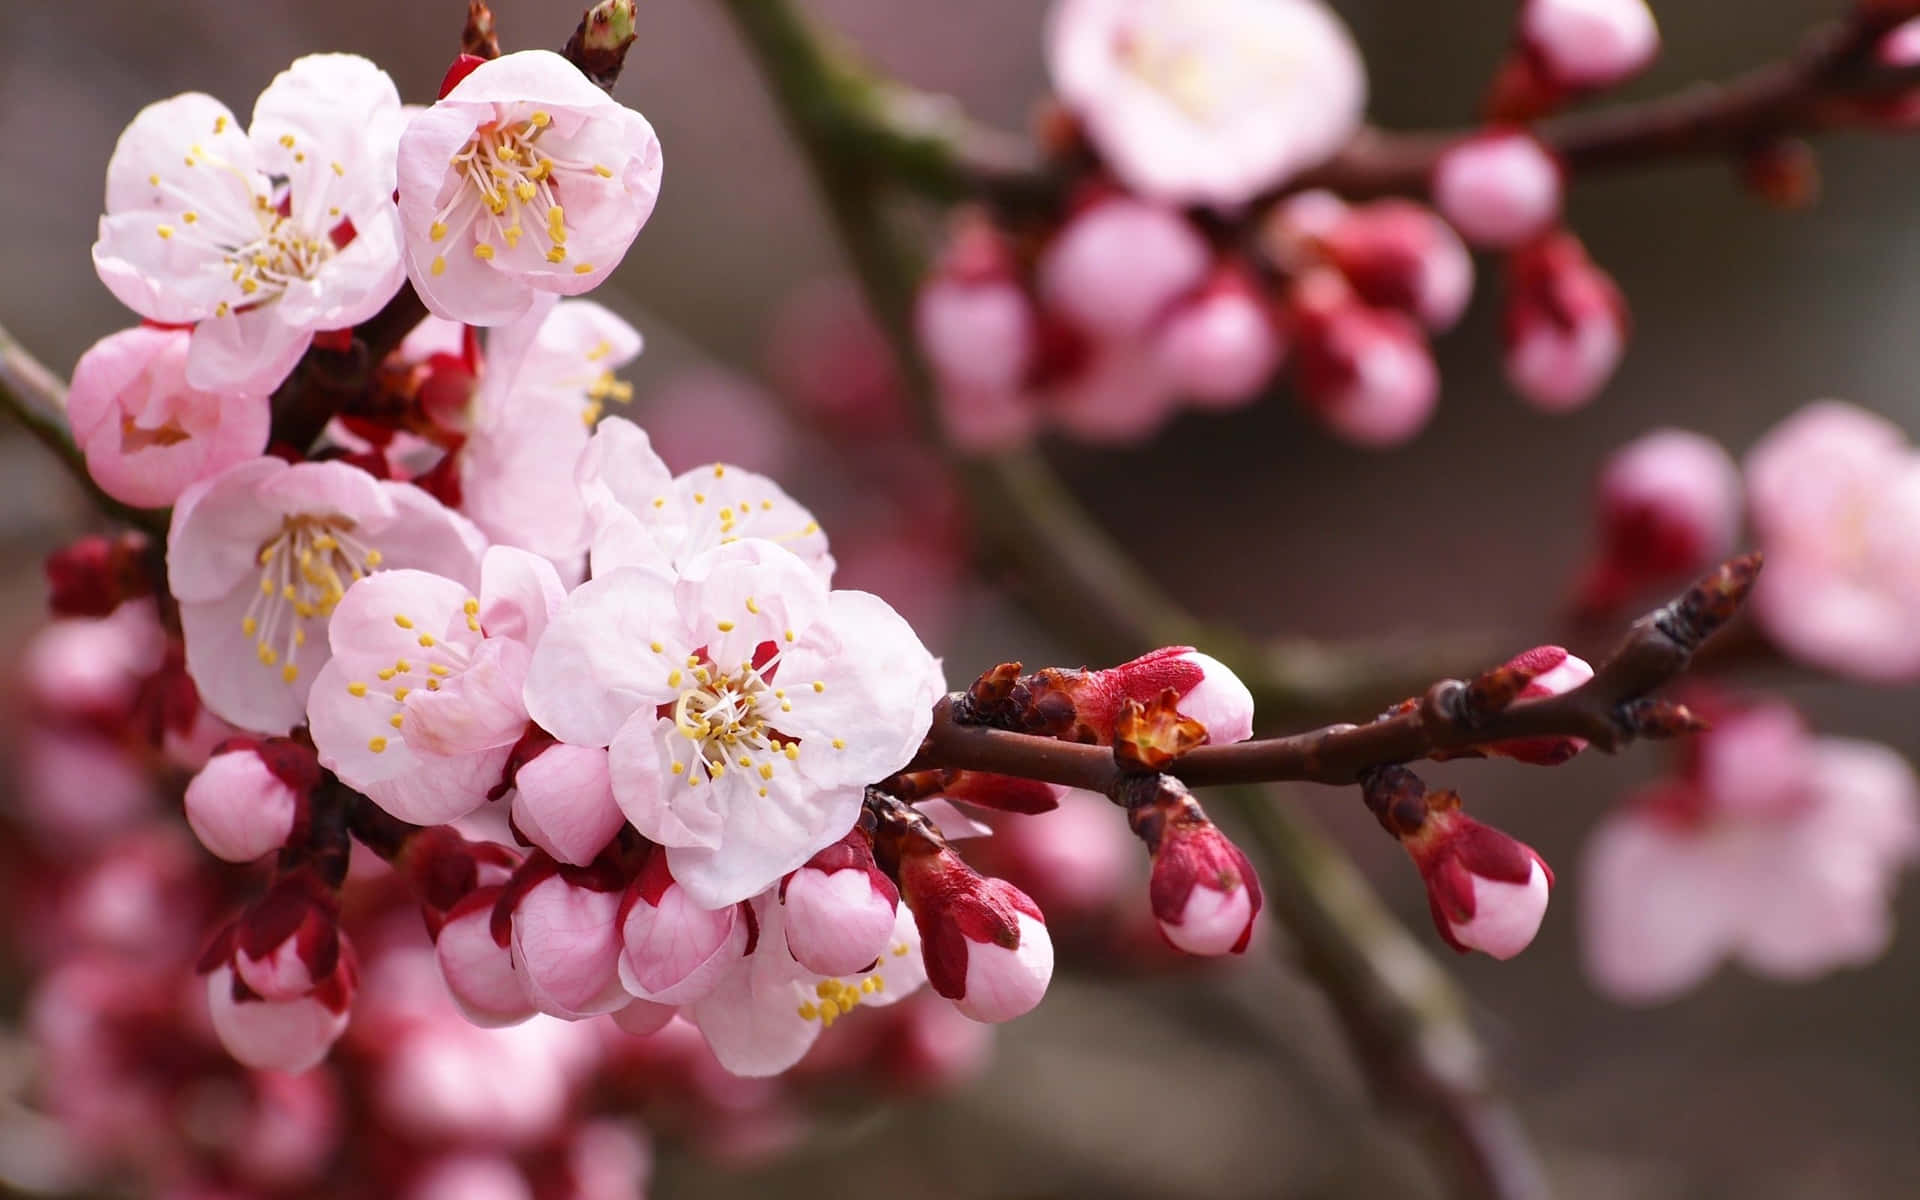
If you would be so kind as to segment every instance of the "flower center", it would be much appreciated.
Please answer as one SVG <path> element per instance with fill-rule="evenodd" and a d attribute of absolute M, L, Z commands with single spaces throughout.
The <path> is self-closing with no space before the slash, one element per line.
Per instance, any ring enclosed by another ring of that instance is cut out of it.
<path fill-rule="evenodd" d="M 1218 17 L 1210 8 L 1216 0 L 1170 6 L 1158 11 L 1161 19 L 1140 23 L 1115 33 L 1114 48 L 1119 61 L 1133 74 L 1196 123 L 1217 124 L 1251 106 L 1297 70 L 1297 51 L 1260 21 L 1240 22 L 1230 31 L 1213 27 Z"/>
<path fill-rule="evenodd" d="M 449 162 L 465 184 L 438 214 L 429 229 L 429 239 L 438 244 L 451 230 L 471 223 L 476 240 L 471 253 L 483 262 L 493 260 L 500 247 L 516 250 L 524 239 L 551 264 L 567 262 L 566 243 L 569 229 L 558 192 L 567 174 L 612 178 L 613 170 L 602 164 L 573 160 L 557 154 L 545 138 L 553 123 L 550 113 L 535 109 L 522 120 L 503 120 L 485 123 Z M 429 268 L 435 276 L 445 271 L 445 255 L 436 255 Z M 595 269 L 590 263 L 575 263 L 575 274 L 589 274 Z"/>
<path fill-rule="evenodd" d="M 258 591 L 241 622 L 243 634 L 256 640 L 257 657 L 265 667 L 280 665 L 283 680 L 291 684 L 298 676 L 294 653 L 307 642 L 306 623 L 317 618 L 324 622 L 353 583 L 381 565 L 382 554 L 353 537 L 354 522 L 342 517 L 303 515 L 284 517 L 280 532 L 260 547 L 258 558 L 261 570 Z"/>
<path fill-rule="evenodd" d="M 773 779 L 776 759 L 798 760 L 800 743 L 779 733 L 766 718 L 769 710 L 791 710 L 784 689 L 774 687 L 771 681 L 780 657 L 771 643 L 764 643 L 754 662 L 743 662 L 736 671 L 723 675 L 701 650 L 687 657 L 685 670 L 677 669 L 669 673 L 668 686 L 678 687 L 691 680 L 676 701 L 664 707 L 690 754 L 684 761 L 674 752 L 670 769 L 675 776 L 685 776 L 690 787 L 722 778 L 731 767 L 755 771 L 763 783 Z"/>
<path fill-rule="evenodd" d="M 470 647 L 420 631 L 415 638 L 420 652 L 395 659 L 392 664 L 376 671 L 378 686 L 362 681 L 350 681 L 345 688 L 352 697 L 389 701 L 393 708 L 386 721 L 395 732 L 406 729 L 404 701 L 419 687 L 431 692 L 439 692 L 444 682 L 459 675 L 471 664 Z M 483 633 L 478 617 L 480 606 L 478 598 L 470 596 L 464 601 L 463 612 L 468 630 L 477 635 Z M 392 620 L 399 629 L 411 632 L 417 628 L 415 622 L 405 613 L 395 613 Z M 377 754 L 387 750 L 389 739 L 384 734 L 369 738 L 368 749 Z"/>

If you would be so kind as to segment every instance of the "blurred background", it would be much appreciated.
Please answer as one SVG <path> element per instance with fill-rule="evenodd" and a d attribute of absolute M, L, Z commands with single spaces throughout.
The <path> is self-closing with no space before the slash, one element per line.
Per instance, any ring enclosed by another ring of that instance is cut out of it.
<path fill-rule="evenodd" d="M 1516 650 L 1554 636 L 1552 614 L 1587 546 L 1589 479 L 1606 452 L 1646 428 L 1673 423 L 1713 434 L 1739 455 L 1761 431 L 1815 397 L 1844 396 L 1920 433 L 1920 342 L 1911 333 L 1920 295 L 1919 142 L 1847 136 L 1819 142 L 1824 195 L 1813 211 L 1783 215 L 1747 198 L 1724 162 L 1704 161 L 1579 181 L 1570 192 L 1570 222 L 1630 299 L 1636 334 L 1623 369 L 1597 403 L 1567 418 L 1542 415 L 1508 396 L 1500 380 L 1491 288 L 1438 350 L 1445 385 L 1438 419 L 1407 450 L 1377 455 L 1336 443 L 1279 397 L 1227 416 L 1184 414 L 1151 449 L 1123 453 L 1054 446 L 1059 466 L 1096 514 L 1128 526 L 1153 573 L 1197 611 L 1264 633 L 1307 636 L 1495 631 Z M 1143 980 L 1062 974 L 1040 1011 L 1001 1030 L 986 1074 L 948 1098 L 867 1108 L 769 1161 L 722 1169 L 663 1149 L 658 1195 L 841 1195 L 853 1190 L 947 1196 L 1359 1196 L 1437 1193 L 1404 1127 L 1376 1115 L 1323 1002 L 1272 935 L 1243 962 Z M 1453 958 L 1431 933 L 1419 879 L 1349 791 L 1298 787 L 1284 797 L 1350 849 L 1394 909 L 1464 984 L 1497 1069 L 1566 1197 L 1920 1195 L 1919 887 L 1903 894 L 1904 937 L 1874 966 L 1788 987 L 1725 970 L 1704 988 L 1657 1010 L 1622 1009 L 1593 994 L 1579 972 L 1570 887 L 1530 952 L 1507 964 Z M 650 339 L 633 377 L 639 421 L 688 427 L 677 466 L 719 453 L 778 469 L 790 491 L 827 512 L 859 504 L 865 482 L 837 467 L 830 438 L 734 423 L 688 420 L 711 404 L 753 405 L 834 354 L 840 261 L 807 179 L 717 5 L 700 0 L 649 0 L 617 95 L 652 120 L 666 149 L 666 183 L 658 211 L 601 299 Z M 120 129 L 144 103 L 182 90 L 206 90 L 238 110 L 296 55 L 317 50 L 355 50 L 384 65 L 410 101 L 429 101 L 456 43 L 463 6 L 454 0 L 8 0 L 0 9 L 0 320 L 57 371 L 126 320 L 87 262 L 107 159 Z M 1039 36 L 1044 7 L 1027 0 L 821 0 L 806 6 L 879 66 L 920 87 L 954 93 L 981 120 L 1020 129 L 1045 91 Z M 1465 124 L 1510 32 L 1511 2 L 1340 1 L 1370 67 L 1373 119 L 1395 129 Z M 1536 846 L 1573 884 L 1583 834 L 1616 797 L 1662 768 L 1664 750 L 1644 746 L 1616 760 L 1590 754 L 1551 772 L 1510 764 L 1447 764 L 1426 778 L 1461 790 L 1476 813 Z M 903 538 L 881 539 L 846 582 L 888 594 L 928 627 L 956 683 L 1004 657 L 1056 662 L 1067 654 L 982 583 L 929 586 Z M 8 427 L 0 444 L 0 640 L 12 656 L 42 619 L 41 557 L 88 524 L 84 501 L 41 449 Z M 1663 0 L 1664 56 L 1621 99 L 1725 76 L 1789 51 L 1807 25 L 1839 9 L 1817 0 Z M 1779 678 L 1764 679 L 1804 704 L 1816 727 L 1920 752 L 1912 694 Z M 499 0 L 494 12 L 506 47 L 559 46 L 578 17 L 576 2 Z M 0 978 L 0 1015 L 14 1023 L 24 981 Z"/>

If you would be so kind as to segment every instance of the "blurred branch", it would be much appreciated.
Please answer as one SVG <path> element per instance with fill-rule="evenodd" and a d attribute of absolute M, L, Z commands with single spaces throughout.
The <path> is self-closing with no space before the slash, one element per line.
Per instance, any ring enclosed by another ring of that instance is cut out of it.
<path fill-rule="evenodd" d="M 1649 694 L 1682 673 L 1701 644 L 1733 617 L 1749 593 L 1760 566 L 1758 554 L 1733 559 L 1672 602 L 1640 619 L 1587 683 L 1557 695 L 1517 701 L 1531 676 L 1503 666 L 1469 683 L 1448 678 L 1429 686 L 1421 697 L 1366 725 L 1337 724 L 1297 735 L 1199 747 L 1181 756 L 1168 770 L 1190 786 L 1302 780 L 1335 785 L 1356 782 L 1368 768 L 1420 759 L 1456 757 L 1496 743 L 1519 739 L 1575 737 L 1609 753 L 1642 736 L 1661 737 L 1696 731 L 1699 725 L 1683 706 L 1649 699 Z M 976 770 L 1107 792 L 1123 770 L 1110 748 L 966 722 L 971 696 L 964 694 L 940 702 L 925 743 L 908 770 L 940 769 Z"/>
<path fill-rule="evenodd" d="M 1417 1117 L 1455 1167 L 1456 1189 L 1460 1195 L 1518 1200 L 1547 1194 L 1545 1177 L 1517 1116 L 1494 1089 L 1463 1000 L 1452 980 L 1392 916 L 1345 855 L 1259 790 L 1238 789 L 1231 794 L 1260 862 L 1268 916 L 1291 935 L 1301 966 L 1324 991 L 1376 1097 L 1385 1106 Z"/>
<path fill-rule="evenodd" d="M 88 472 L 83 454 L 72 439 L 65 415 L 65 384 L 0 325 L 0 401 L 39 442 L 54 453 L 106 514 L 165 538 L 168 513 L 157 510 L 140 510 L 126 505 L 102 492 Z"/>

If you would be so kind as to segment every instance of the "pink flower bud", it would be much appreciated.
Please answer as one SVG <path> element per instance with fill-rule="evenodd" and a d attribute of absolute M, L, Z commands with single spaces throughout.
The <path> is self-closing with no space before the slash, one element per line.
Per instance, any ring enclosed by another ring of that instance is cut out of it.
<path fill-rule="evenodd" d="M 736 903 L 712 910 L 701 908 L 673 878 L 664 851 L 654 850 L 620 901 L 620 933 L 619 978 L 628 994 L 660 1004 L 679 1005 L 693 1002 L 710 991 L 726 968 L 746 953 L 755 933 L 749 911 Z"/>
<path fill-rule="evenodd" d="M 1593 398 L 1613 374 L 1624 352 L 1627 335 L 1627 312 L 1624 299 L 1610 277 L 1591 263 L 1577 238 L 1563 232 L 1517 252 L 1509 264 L 1509 290 L 1504 329 L 1506 373 L 1511 385 L 1526 401 L 1547 412 L 1564 412 L 1579 408 Z"/>
<path fill-rule="evenodd" d="M 1498 249 L 1511 248 L 1545 231 L 1560 217 L 1563 184 L 1560 169 L 1549 153 L 1534 137 L 1526 133 L 1493 131 L 1467 138 L 1443 153 L 1436 164 L 1430 187 L 1435 207 L 1471 244 Z"/>
<path fill-rule="evenodd" d="M 1586 612 L 1606 613 L 1631 600 L 1637 590 L 1672 577 L 1697 573 L 1732 550 L 1741 516 L 1742 483 L 1736 463 L 1719 443 L 1702 435 L 1675 429 L 1658 429 L 1616 450 L 1602 467 L 1595 493 L 1600 545 L 1599 558 L 1582 582 L 1579 603 Z"/>
<path fill-rule="evenodd" d="M 467 1151 L 445 1155 L 432 1162 L 417 1175 L 404 1193 L 404 1200 L 534 1200 L 535 1193 L 532 1186 L 512 1160 L 501 1154 L 481 1151 Z"/>
<path fill-rule="evenodd" d="M 230 862 L 249 862 L 285 845 L 301 805 L 319 777 L 319 766 L 312 749 L 285 739 L 270 739 L 264 743 L 250 739 L 235 739 L 213 755 L 185 789 L 184 803 L 186 818 L 196 837 L 213 855 Z"/>
<path fill-rule="evenodd" d="M 1239 270 L 1223 269 L 1197 294 L 1179 303 L 1155 334 L 1152 351 L 1159 370 L 1168 384 L 1199 408 L 1231 408 L 1252 400 L 1270 379 L 1283 354 L 1283 343 L 1263 300 L 1246 277 Z"/>
<path fill-rule="evenodd" d="M 308 994 L 295 999 L 276 1001 L 259 998 L 237 977 L 231 967 L 222 965 L 209 974 L 207 983 L 210 1013 L 214 1029 L 225 1048 L 242 1064 L 258 1069 L 300 1073 L 319 1063 L 347 1027 L 351 1002 L 357 986 L 357 975 L 350 951 L 341 955 L 333 973 Z"/>
<path fill-rule="evenodd" d="M 1471 257 L 1455 230 L 1423 205 L 1401 199 L 1386 199 L 1353 209 L 1343 218 L 1334 222 L 1317 241 L 1328 260 L 1340 269 L 1356 293 L 1370 306 L 1400 309 L 1418 318 L 1429 330 L 1442 331 L 1456 324 L 1472 294 L 1473 266 Z"/>
<path fill-rule="evenodd" d="M 1533 672 L 1533 677 L 1518 694 L 1520 699 L 1558 695 L 1582 685 L 1594 676 L 1591 664 L 1558 646 L 1542 645 L 1517 655 L 1504 666 L 1511 669 Z M 1557 765 L 1571 758 L 1587 746 L 1585 739 L 1574 737 L 1542 737 L 1506 741 L 1487 746 L 1488 753 L 1536 765 Z"/>
<path fill-rule="evenodd" d="M 435 941 L 436 960 L 446 987 L 462 1014 L 473 1024 L 485 1027 L 512 1025 L 533 1015 L 536 1010 L 519 975 L 513 967 L 511 951 L 495 943 L 490 928 L 492 910 L 500 891 L 497 886 L 473 891 L 451 909 Z"/>
<path fill-rule="evenodd" d="M 1292 308 L 1296 322 L 1293 359 L 1294 377 L 1305 406 L 1336 435 L 1361 446 L 1383 448 L 1403 443 L 1425 427 L 1437 403 L 1439 384 L 1437 369 L 1418 325 L 1401 313 L 1364 306 L 1337 275 L 1321 270 L 1304 279 L 1293 289 Z"/>
<path fill-rule="evenodd" d="M 1030 396 L 1020 391 L 977 391 L 943 388 L 936 397 L 945 433 L 956 448 L 970 453 L 989 454 L 1015 449 L 1030 442 L 1039 427 L 1039 412 Z"/>
<path fill-rule="evenodd" d="M 613 1011 L 629 1001 L 619 975 L 620 945 L 617 920 L 621 894 L 613 890 L 602 890 L 605 881 L 578 874 L 555 873 L 531 884 L 512 899 L 510 941 L 513 967 L 522 977 L 530 999 L 540 1011 L 570 1019 Z"/>
<path fill-rule="evenodd" d="M 1177 213 L 1126 197 L 1113 197 L 1097 202 L 1071 218 L 1038 262 L 1039 293 L 1048 306 L 1098 338 L 1123 339 L 1138 335 L 1178 297 L 1201 282 L 1209 266 L 1209 250 L 1200 235 Z"/>
<path fill-rule="evenodd" d="M 815 974 L 832 977 L 855 975 L 872 965 L 893 939 L 899 895 L 895 884 L 875 865 L 869 835 L 856 829 L 787 877 L 780 886 L 787 946 L 796 962 Z"/>
<path fill-rule="evenodd" d="M 1211 822 L 1176 816 L 1165 823 L 1154 851 L 1149 893 L 1155 919 L 1168 942 L 1188 954 L 1208 957 L 1244 952 L 1252 935 L 1254 920 L 1262 906 L 1258 877 L 1246 856 Z"/>
<path fill-rule="evenodd" d="M 1504 961 L 1530 945 L 1543 920 L 1553 879 L 1552 872 L 1536 852 L 1508 835 L 1452 809 L 1430 812 L 1421 831 L 1403 840 L 1425 880 L 1434 921 L 1440 936 L 1461 953 L 1476 949 Z"/>
<path fill-rule="evenodd" d="M 1520 16 L 1519 36 L 1545 76 L 1563 87 L 1582 90 L 1613 86 L 1639 73 L 1651 63 L 1660 46 L 1659 30 L 1645 0 L 1526 0 Z"/>
<path fill-rule="evenodd" d="M 1061 681 L 1073 699 L 1075 718 L 1101 744 L 1111 744 L 1119 711 L 1129 700 L 1145 704 L 1155 701 L 1169 687 L 1177 693 L 1177 712 L 1206 726 L 1210 742 L 1223 744 L 1244 740 L 1252 734 L 1253 698 L 1245 684 L 1222 662 L 1189 646 L 1166 646 L 1114 667 L 1065 675 Z"/>
<path fill-rule="evenodd" d="M 553 743 L 514 770 L 513 825 L 526 839 L 561 862 L 582 867 L 591 862 L 608 844 L 626 820 L 614 800 L 609 774 L 607 752 L 602 748 Z"/>
<path fill-rule="evenodd" d="M 1054 950 L 1042 913 L 1028 896 L 1004 880 L 981 877 L 950 850 L 909 853 L 900 861 L 900 893 L 912 911 L 920 935 L 929 984 L 968 1017 L 981 1022 L 1004 1022 L 1032 1010 L 1044 995 L 1053 970 Z"/>
<path fill-rule="evenodd" d="M 1016 276 L 1012 254 L 997 231 L 984 219 L 962 220 L 941 260 L 921 290 L 915 313 L 916 329 L 926 360 L 945 389 L 1007 394 L 1017 391 L 1030 365 L 1035 339 L 1033 308 Z"/>
<path fill-rule="evenodd" d="M 284 1001 L 307 995 L 334 974 L 346 944 L 339 926 L 338 898 L 314 876 L 302 870 L 279 878 L 264 896 L 214 939 L 202 956 L 201 968 L 208 971 L 215 963 L 228 962 L 248 990 L 269 1001 Z"/>
<path fill-rule="evenodd" d="M 84 536 L 48 555 L 45 570 L 49 585 L 49 608 L 55 617 L 107 617 L 125 601 L 152 593 L 154 581 L 146 556 L 150 544 L 144 534 L 129 532 L 110 538 L 100 535 Z"/>

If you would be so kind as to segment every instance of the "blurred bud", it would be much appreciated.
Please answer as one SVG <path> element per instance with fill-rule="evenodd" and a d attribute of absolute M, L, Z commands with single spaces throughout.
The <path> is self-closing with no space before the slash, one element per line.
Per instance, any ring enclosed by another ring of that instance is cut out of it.
<path fill-rule="evenodd" d="M 1600 554 L 1581 582 L 1575 604 L 1583 612 L 1602 616 L 1631 601 L 1639 590 L 1672 577 L 1701 571 L 1731 552 L 1740 524 L 1742 483 L 1737 466 L 1722 445 L 1702 435 L 1675 429 L 1662 429 L 1648 433 L 1615 451 L 1604 463 L 1595 489 Z"/>
<path fill-rule="evenodd" d="M 404 1200 L 534 1200 L 535 1194 L 532 1184 L 510 1158 L 498 1153 L 475 1150 L 446 1153 L 433 1160 L 415 1175 L 403 1194 Z"/>
<path fill-rule="evenodd" d="M 263 741 L 240 737 L 224 743 L 186 787 L 184 797 L 185 816 L 196 837 L 209 852 L 228 862 L 250 862 L 284 845 L 293 829 L 300 809 L 321 775 L 313 749 L 288 739 L 274 738 Z"/>
<path fill-rule="evenodd" d="M 1811 144 L 1800 138 L 1781 137 L 1768 140 L 1740 154 L 1737 161 L 1740 181 L 1749 192 L 1777 208 L 1791 211 L 1810 207 L 1818 198 L 1821 183 L 1818 161 Z"/>
<path fill-rule="evenodd" d="M 1512 248 L 1544 232 L 1560 218 L 1563 185 L 1560 168 L 1545 147 L 1529 133 L 1493 130 L 1467 138 L 1445 151 L 1437 161 L 1431 182 L 1432 199 L 1439 213 L 1472 244 L 1495 249 Z"/>
<path fill-rule="evenodd" d="M 1558 232 L 1515 253 L 1509 261 L 1507 306 L 1504 317 L 1505 369 L 1510 384 L 1526 401 L 1546 412 L 1570 412 L 1591 400 L 1612 376 L 1624 352 L 1628 330 L 1626 302 L 1611 278 L 1591 262 L 1577 237 Z"/>
<path fill-rule="evenodd" d="M 1558 646 L 1544 644 L 1517 655 L 1506 664 L 1506 668 L 1530 676 L 1527 682 L 1514 699 L 1542 698 L 1562 694 L 1582 685 L 1593 677 L 1594 671 L 1590 663 Z M 1589 744 L 1578 737 L 1543 737 L 1511 740 L 1487 745 L 1486 753 L 1535 765 L 1559 765 L 1577 754 Z"/>
<path fill-rule="evenodd" d="M 723 970 L 747 951 L 753 935 L 750 909 L 737 904 L 714 910 L 702 909 L 673 878 L 664 850 L 654 849 L 620 901 L 618 974 L 627 994 L 661 1004 L 680 1005 L 699 999 L 711 989 Z"/>
<path fill-rule="evenodd" d="M 1262 901 L 1258 879 L 1248 858 L 1212 823 L 1184 785 L 1171 777 L 1159 776 L 1127 780 L 1115 797 L 1127 807 L 1130 826 L 1146 845 L 1153 859 L 1149 893 L 1153 914 L 1166 941 L 1188 954 L 1210 957 L 1245 951 Z"/>
<path fill-rule="evenodd" d="M 512 964 L 511 950 L 496 943 L 490 933 L 491 912 L 501 890 L 497 886 L 472 891 L 450 910 L 435 940 L 435 957 L 450 996 L 467 1020 L 483 1028 L 510 1025 L 531 1017 L 536 1009 Z"/>
<path fill-rule="evenodd" d="M 271 1001 L 284 1001 L 307 995 L 335 974 L 346 940 L 340 928 L 337 896 L 310 871 L 298 870 L 278 878 L 268 892 L 216 935 L 203 952 L 197 969 L 207 973 L 222 965 L 230 966 L 247 993 Z"/>
<path fill-rule="evenodd" d="M 1071 218 L 1042 254 L 1038 264 L 1038 291 L 1048 307 L 1090 334 L 1103 339 L 1122 340 L 1138 336 L 1179 297 L 1203 281 L 1211 256 L 1202 236 L 1178 213 L 1120 195 L 1097 201 Z"/>
<path fill-rule="evenodd" d="M 1318 271 L 1297 282 L 1290 298 L 1295 327 L 1293 374 L 1304 406 L 1337 436 L 1364 447 L 1383 448 L 1406 442 L 1428 424 L 1438 398 L 1438 372 L 1421 331 L 1411 319 L 1398 312 L 1369 307 L 1332 271 Z"/>
<path fill-rule="evenodd" d="M 985 216 L 970 212 L 956 222 L 950 241 L 920 291 L 915 313 L 916 331 L 929 365 L 944 388 L 957 391 L 1008 394 L 1018 391 L 1031 364 L 1035 339 L 1033 307 L 1019 282 L 1011 249 Z"/>
<path fill-rule="evenodd" d="M 1003 880 L 982 877 L 949 849 L 915 845 L 898 858 L 899 892 L 913 913 L 931 986 L 968 1017 L 981 1022 L 1002 1022 L 1022 1015 L 1040 1003 L 1055 965 L 1053 946 L 1041 911 L 1025 893 Z"/>
<path fill-rule="evenodd" d="M 1303 274 L 1324 259 L 1323 240 L 1346 219 L 1351 210 L 1347 202 L 1329 190 L 1313 189 L 1284 197 L 1273 205 L 1259 227 L 1259 247 L 1280 273 L 1291 276 Z"/>
<path fill-rule="evenodd" d="M 1522 45 L 1546 80 L 1568 90 L 1588 90 L 1613 86 L 1641 72 L 1652 62 L 1660 47 L 1660 35 L 1653 15 L 1644 0 L 1525 0 L 1519 19 L 1519 34 Z"/>
<path fill-rule="evenodd" d="M 510 945 L 513 967 L 521 976 L 530 998 L 540 1011 L 572 1020 L 621 1008 L 629 998 L 620 977 L 621 944 L 619 934 L 620 883 L 601 871 L 560 868 L 542 853 L 531 856 L 502 894 L 492 917 L 496 943 L 503 911 L 510 922 Z"/>
<path fill-rule="evenodd" d="M 559 862 L 584 867 L 606 848 L 625 821 L 613 797 L 605 749 L 553 742 L 514 769 L 513 780 L 515 790 L 511 808 L 513 827 Z"/>
<path fill-rule="evenodd" d="M 870 836 L 858 827 L 840 841 L 817 854 L 782 882 L 779 894 L 784 909 L 786 941 L 794 960 L 811 972 L 830 977 L 855 975 L 871 966 L 892 940 L 899 897 L 897 887 L 875 864 Z"/>
<path fill-rule="evenodd" d="M 130 532 L 110 538 L 99 534 L 83 537 L 49 555 L 44 566 L 50 589 L 49 606 L 54 617 L 106 617 L 125 601 L 153 593 L 153 578 L 144 561 L 150 544 L 144 535 Z"/>
<path fill-rule="evenodd" d="M 1406 311 L 1436 333 L 1453 326 L 1464 311 L 1473 290 L 1472 258 L 1455 230 L 1424 206 L 1404 199 L 1388 199 L 1357 207 L 1335 222 L 1318 239 L 1328 260 L 1345 275 L 1356 294 L 1369 305 Z"/>
<path fill-rule="evenodd" d="M 263 999 L 248 988 L 230 966 L 223 965 L 210 972 L 207 983 L 210 1015 L 216 1034 L 233 1058 L 252 1068 L 300 1073 L 318 1064 L 348 1026 L 349 1010 L 357 985 L 357 974 L 351 951 L 344 946 L 333 972 L 303 997 L 279 1001 Z"/>
<path fill-rule="evenodd" d="M 1154 360 L 1167 383 L 1197 407 L 1219 409 L 1236 407 L 1255 398 L 1276 370 L 1285 349 L 1265 302 L 1243 270 L 1229 267 L 1219 269 L 1199 291 L 1178 303 L 1155 332 L 1152 348 Z"/>

